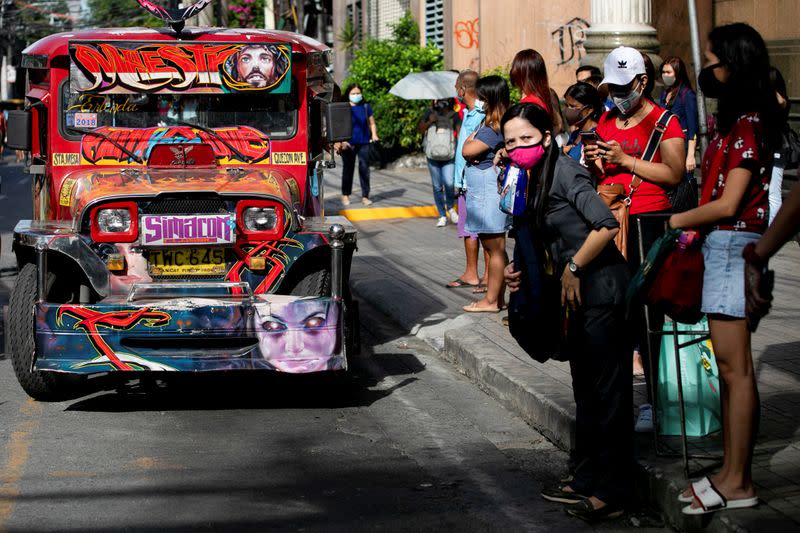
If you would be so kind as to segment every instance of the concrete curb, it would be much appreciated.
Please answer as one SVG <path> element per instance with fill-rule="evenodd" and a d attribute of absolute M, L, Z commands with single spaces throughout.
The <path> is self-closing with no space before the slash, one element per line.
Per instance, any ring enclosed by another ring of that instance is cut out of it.
<path fill-rule="evenodd" d="M 445 331 L 443 357 L 452 363 L 463 373 L 478 384 L 481 388 L 501 402 L 504 406 L 522 418 L 562 449 L 569 450 L 574 443 L 574 416 L 551 399 L 540 387 L 536 388 L 531 384 L 541 380 L 541 375 L 536 372 L 535 368 L 519 364 L 509 363 L 499 356 L 484 352 L 479 355 L 474 351 L 477 346 L 490 346 L 483 335 L 475 332 L 471 327 Z"/>

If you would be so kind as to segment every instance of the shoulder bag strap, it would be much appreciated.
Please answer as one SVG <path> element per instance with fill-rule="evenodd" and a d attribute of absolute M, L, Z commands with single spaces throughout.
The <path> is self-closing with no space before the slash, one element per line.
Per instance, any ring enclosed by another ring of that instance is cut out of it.
<path fill-rule="evenodd" d="M 675 116 L 668 110 L 664 110 L 656 124 L 652 132 L 645 150 L 641 158 L 642 161 L 650 162 L 658 149 L 669 122 Z M 631 181 L 629 194 L 627 200 L 629 202 L 636 189 L 640 186 L 643 180 L 634 174 Z"/>

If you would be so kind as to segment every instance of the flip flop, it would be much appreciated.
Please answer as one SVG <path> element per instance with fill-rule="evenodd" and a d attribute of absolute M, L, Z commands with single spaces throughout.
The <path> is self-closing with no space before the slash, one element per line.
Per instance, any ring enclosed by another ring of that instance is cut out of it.
<path fill-rule="evenodd" d="M 445 285 L 446 288 L 450 289 L 465 288 L 469 287 L 470 288 L 476 288 L 480 286 L 478 283 L 474 284 L 469 283 L 461 278 L 457 279 L 452 281 Z"/>
<path fill-rule="evenodd" d="M 503 309 L 497 307 L 493 308 L 485 307 L 477 307 L 477 301 L 467 305 L 462 308 L 465 312 L 474 313 L 498 313 Z"/>
<path fill-rule="evenodd" d="M 684 496 L 681 492 L 677 498 L 680 503 L 692 503 L 695 497 L 695 495 L 705 490 L 711 483 L 710 478 L 706 476 L 690 484 L 690 489 L 692 494 L 688 496 Z"/>
<path fill-rule="evenodd" d="M 472 290 L 473 294 L 481 294 L 486 293 L 488 289 L 487 285 L 480 283 Z"/>
<path fill-rule="evenodd" d="M 695 495 L 696 500 L 702 505 L 694 509 L 691 504 L 686 506 L 682 509 L 682 513 L 688 515 L 702 515 L 724 510 L 748 508 L 758 506 L 758 497 L 747 498 L 732 500 L 727 500 L 716 488 L 709 480 L 709 485 L 703 490 Z"/>

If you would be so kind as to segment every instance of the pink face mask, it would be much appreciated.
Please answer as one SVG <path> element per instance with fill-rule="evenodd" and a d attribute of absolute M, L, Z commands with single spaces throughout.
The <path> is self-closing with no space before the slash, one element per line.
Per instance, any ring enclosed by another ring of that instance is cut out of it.
<path fill-rule="evenodd" d="M 529 170 L 537 165 L 542 159 L 545 153 L 545 149 L 541 141 L 539 143 L 532 145 L 516 147 L 507 151 L 508 156 L 515 165 L 525 170 Z"/>

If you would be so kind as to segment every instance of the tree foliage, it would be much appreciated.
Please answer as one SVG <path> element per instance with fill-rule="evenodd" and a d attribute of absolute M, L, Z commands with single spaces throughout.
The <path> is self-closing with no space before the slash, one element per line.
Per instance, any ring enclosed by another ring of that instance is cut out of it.
<path fill-rule="evenodd" d="M 507 66 L 499 66 L 481 73 L 481 77 L 492 75 L 497 75 L 503 77 L 509 85 L 510 93 L 510 101 L 511 105 L 518 103 L 521 98 L 521 94 L 520 90 L 511 84 L 510 75 L 510 66 L 506 65 Z"/>
<path fill-rule="evenodd" d="M 237 25 L 243 28 L 264 28 L 264 0 L 228 0 L 229 13 L 229 26 Z"/>
<path fill-rule="evenodd" d="M 166 26 L 164 22 L 140 7 L 136 0 L 88 0 L 88 14 L 85 22 L 88 26 L 97 27 L 137 27 L 141 26 L 154 28 Z"/>
<path fill-rule="evenodd" d="M 388 145 L 405 149 L 415 149 L 421 145 L 421 136 L 417 131 L 417 125 L 424 111 L 431 103 L 426 100 L 404 100 L 389 94 L 390 88 L 409 73 L 433 70 L 441 70 L 443 66 L 443 56 L 441 50 L 432 45 L 424 47 L 419 46 L 419 29 L 408 12 L 393 28 L 393 38 L 386 40 L 369 39 L 360 49 L 355 51 L 349 75 L 344 81 L 345 86 L 351 83 L 358 83 L 362 88 L 365 98 L 372 104 L 380 138 Z"/>

